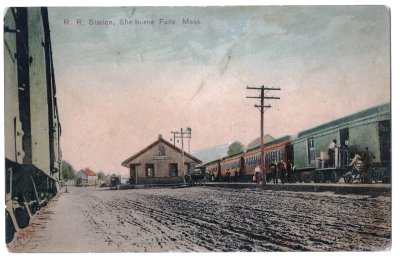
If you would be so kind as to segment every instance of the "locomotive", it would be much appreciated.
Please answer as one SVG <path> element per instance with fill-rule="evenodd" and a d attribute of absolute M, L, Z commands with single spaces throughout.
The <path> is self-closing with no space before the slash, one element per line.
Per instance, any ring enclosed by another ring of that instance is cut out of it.
<path fill-rule="evenodd" d="M 57 105 L 56 91 L 48 15 L 47 8 L 32 7 L 28 8 L 21 7 L 7 9 L 4 19 L 4 39 L 5 97 L 5 164 L 6 220 L 6 243 L 11 242 L 15 233 L 28 226 L 34 213 L 44 206 L 57 192 L 60 180 L 61 156 L 60 144 L 61 130 Z"/>
<path fill-rule="evenodd" d="M 391 126 L 390 103 L 367 109 L 298 133 L 295 137 L 285 136 L 264 144 L 266 180 L 270 181 L 273 175 L 269 164 L 274 162 L 285 164 L 287 175 L 280 179 L 287 182 L 313 182 L 317 183 L 326 182 L 337 183 L 350 169 L 350 160 L 367 146 L 373 157 L 373 162 L 371 170 L 371 179 L 376 182 L 390 183 L 391 179 Z M 246 182 L 257 181 L 256 168 L 261 165 L 261 149 L 258 145 L 244 152 L 213 161 L 203 165 L 204 170 L 215 177 L 214 181 L 222 181 L 225 175 L 237 175 L 238 180 Z M 338 146 L 334 150 L 332 161 L 327 152 L 329 144 L 333 139 L 337 140 Z"/>

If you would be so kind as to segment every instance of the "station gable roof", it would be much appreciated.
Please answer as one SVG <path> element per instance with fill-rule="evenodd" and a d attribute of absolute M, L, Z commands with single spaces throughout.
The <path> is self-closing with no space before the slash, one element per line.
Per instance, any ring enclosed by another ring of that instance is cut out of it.
<path fill-rule="evenodd" d="M 162 143 L 166 145 L 174 150 L 178 152 L 182 152 L 182 150 L 160 137 L 159 139 L 140 151 L 122 162 L 121 166 L 129 167 L 129 162 L 130 162 L 138 157 L 142 155 L 157 145 L 157 144 Z M 195 157 L 191 155 L 186 152 L 184 152 L 184 155 L 189 158 L 193 160 L 196 164 L 201 163 L 201 160 L 200 160 Z"/>

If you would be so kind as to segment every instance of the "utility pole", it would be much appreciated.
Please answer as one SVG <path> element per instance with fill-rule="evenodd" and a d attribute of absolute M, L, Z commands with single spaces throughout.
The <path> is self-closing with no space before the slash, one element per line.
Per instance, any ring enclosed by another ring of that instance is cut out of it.
<path fill-rule="evenodd" d="M 184 163 L 184 138 L 188 138 L 189 142 L 191 138 L 191 129 L 189 126 L 184 132 L 182 127 L 180 130 L 181 131 L 171 131 L 172 134 L 173 132 L 174 138 L 174 147 L 175 145 L 175 138 L 180 137 L 181 139 L 181 143 L 182 161 L 182 165 L 183 175 L 185 174 Z M 189 149 L 190 147 L 190 141 L 189 143 Z M 190 153 L 190 150 L 189 151 Z"/>
<path fill-rule="evenodd" d="M 178 134 L 180 132 L 178 132 L 171 131 L 172 135 L 173 133 L 173 138 L 174 146 L 176 146 L 175 141 L 177 132 Z M 171 140 L 172 142 L 172 139 Z"/>
<path fill-rule="evenodd" d="M 246 89 L 255 90 L 259 90 L 261 95 L 257 96 L 248 96 L 245 98 L 255 98 L 260 99 L 260 105 L 255 104 L 254 107 L 256 107 L 260 110 L 261 116 L 260 134 L 261 134 L 260 140 L 261 158 L 260 156 L 261 162 L 262 182 L 262 186 L 265 187 L 266 181 L 265 159 L 264 154 L 264 109 L 269 108 L 271 108 L 271 105 L 265 105 L 264 102 L 265 99 L 280 99 L 280 97 L 268 96 L 265 94 L 269 91 L 276 90 L 281 90 L 280 88 L 276 88 L 266 87 L 263 85 L 260 87 L 249 87 L 248 85 Z"/>
<path fill-rule="evenodd" d="M 183 130 L 181 127 L 180 134 L 181 138 L 181 142 L 182 148 L 181 147 L 182 155 L 182 163 L 183 175 L 185 174 L 184 163 L 184 149 L 183 134 Z"/>

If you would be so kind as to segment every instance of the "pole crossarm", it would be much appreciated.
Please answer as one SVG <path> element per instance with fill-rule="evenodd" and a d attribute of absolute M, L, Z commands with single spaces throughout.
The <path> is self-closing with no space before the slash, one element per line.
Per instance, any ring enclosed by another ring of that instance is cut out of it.
<path fill-rule="evenodd" d="M 265 96 L 264 95 L 264 99 L 280 99 L 280 97 L 276 97 L 272 96 L 271 97 Z"/>
<path fill-rule="evenodd" d="M 183 138 L 181 137 L 186 138 L 191 138 L 191 133 L 186 132 L 180 133 L 182 132 L 175 132 L 171 131 L 171 133 L 173 133 L 176 137 Z"/>
<path fill-rule="evenodd" d="M 259 96 L 246 96 L 246 98 L 253 98 L 262 99 L 260 98 L 269 99 L 280 99 L 280 97 L 268 96 L 263 96 L 265 97 Z"/>
<path fill-rule="evenodd" d="M 261 108 L 271 108 L 271 105 L 262 105 L 264 106 L 255 104 L 254 107 Z"/>
<path fill-rule="evenodd" d="M 246 98 L 257 98 L 261 99 L 262 97 L 261 96 L 255 97 L 257 96 L 246 96 Z"/>
<path fill-rule="evenodd" d="M 281 88 L 269 87 L 263 87 L 265 86 L 259 87 L 251 87 L 247 86 L 246 89 L 251 89 L 260 90 L 264 89 L 265 90 L 281 90 Z"/>
<path fill-rule="evenodd" d="M 176 136 L 180 138 L 191 138 L 191 136 L 189 135 L 185 135 L 177 134 Z"/>

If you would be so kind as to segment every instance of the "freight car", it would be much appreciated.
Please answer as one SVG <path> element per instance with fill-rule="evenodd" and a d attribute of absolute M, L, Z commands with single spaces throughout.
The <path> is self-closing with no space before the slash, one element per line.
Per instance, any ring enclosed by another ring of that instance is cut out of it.
<path fill-rule="evenodd" d="M 8 8 L 4 18 L 4 48 L 5 88 L 5 146 L 6 212 L 6 243 L 10 242 L 13 238 L 15 232 L 19 231 L 29 225 L 32 215 L 39 209 L 44 206 L 57 191 L 58 184 L 60 177 L 60 147 L 59 142 L 61 131 L 57 106 L 56 89 L 54 74 L 48 15 L 47 8 L 18 8 Z"/>
<path fill-rule="evenodd" d="M 363 151 L 367 146 L 374 160 L 370 172 L 372 181 L 389 183 L 391 179 L 391 135 L 390 104 L 384 104 L 330 122 L 304 131 L 300 132 L 296 138 L 285 136 L 264 144 L 266 180 L 270 182 L 272 175 L 269 166 L 274 160 L 286 165 L 286 177 L 281 179 L 292 183 L 299 182 L 326 182 L 337 183 L 344 174 L 351 169 L 349 165 L 351 158 Z M 203 166 L 209 174 L 215 175 L 215 181 L 223 181 L 224 175 L 230 174 L 231 177 L 235 171 L 239 171 L 239 180 L 248 182 L 257 180 L 256 167 L 261 165 L 260 145 L 241 153 L 210 162 Z M 332 161 L 327 152 L 328 148 L 333 139 L 337 139 L 338 147 L 334 151 Z"/>
<path fill-rule="evenodd" d="M 349 168 L 348 167 L 351 159 L 356 154 L 360 154 L 367 146 L 373 158 L 372 168 L 370 173 L 372 181 L 377 181 L 390 182 L 391 148 L 391 129 L 390 104 L 388 103 L 365 110 L 330 122 L 301 132 L 298 135 L 297 139 L 293 140 L 294 160 L 294 165 L 301 181 L 310 182 L 337 182 Z M 333 158 L 328 155 L 327 151 L 329 144 L 335 139 L 338 147 L 333 150 Z"/>

